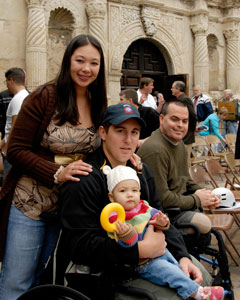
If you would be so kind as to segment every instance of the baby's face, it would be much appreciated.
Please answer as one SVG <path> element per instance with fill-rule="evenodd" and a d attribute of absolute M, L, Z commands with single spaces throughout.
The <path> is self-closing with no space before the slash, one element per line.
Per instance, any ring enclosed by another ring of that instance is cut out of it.
<path fill-rule="evenodd" d="M 134 208 L 139 204 L 140 198 L 140 188 L 138 182 L 134 180 L 124 180 L 117 184 L 114 189 L 112 193 L 113 194 L 114 202 L 116 202 L 122 205 L 126 211 L 128 211 Z"/>

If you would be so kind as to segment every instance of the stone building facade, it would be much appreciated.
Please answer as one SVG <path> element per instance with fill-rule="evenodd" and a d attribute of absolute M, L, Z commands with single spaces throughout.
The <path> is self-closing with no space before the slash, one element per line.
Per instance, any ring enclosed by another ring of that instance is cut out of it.
<path fill-rule="evenodd" d="M 128 49 L 137 41 L 147 41 L 152 45 L 157 48 L 165 63 L 167 76 L 186 74 L 189 95 L 191 96 L 193 85 L 199 84 L 204 92 L 209 93 L 215 100 L 221 96 L 224 89 L 229 88 L 233 90 L 235 95 L 240 94 L 240 66 L 239 62 L 240 46 L 239 36 L 240 20 L 240 0 L 116 0 L 0 0 L 1 11 L 0 22 L 1 43 L 0 52 L 0 88 L 5 90 L 4 73 L 9 67 L 18 66 L 24 68 L 27 73 L 27 85 L 30 90 L 55 77 L 59 69 L 62 56 L 66 46 L 73 37 L 84 32 L 94 35 L 100 42 L 103 48 L 105 57 L 109 99 L 111 104 L 118 101 L 121 85 L 123 62 Z"/>

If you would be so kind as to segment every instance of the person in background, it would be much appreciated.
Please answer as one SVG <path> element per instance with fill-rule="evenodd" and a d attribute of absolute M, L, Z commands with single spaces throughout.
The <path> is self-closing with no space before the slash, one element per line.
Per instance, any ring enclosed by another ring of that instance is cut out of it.
<path fill-rule="evenodd" d="M 154 86 L 154 81 L 152 78 L 144 77 L 140 79 L 139 88 L 137 91 L 138 97 L 138 102 L 144 106 L 146 107 L 150 107 L 156 110 L 157 109 L 157 105 L 155 100 L 153 96 L 151 94 L 153 90 Z"/>
<path fill-rule="evenodd" d="M 6 116 L 7 109 L 10 102 L 13 96 L 11 93 L 10 95 L 8 89 L 4 90 L 5 91 L 0 92 L 0 125 L 1 139 L 3 139 L 5 134 Z"/>
<path fill-rule="evenodd" d="M 199 135 L 204 136 L 211 135 L 215 135 L 220 139 L 224 146 L 227 142 L 225 138 L 221 135 L 219 130 L 220 122 L 220 121 L 224 121 L 227 117 L 228 115 L 228 111 L 226 107 L 222 107 L 216 112 L 218 113 L 213 113 L 206 118 L 206 120 L 200 125 L 204 125 L 208 127 L 208 130 L 205 130 L 198 133 Z"/>
<path fill-rule="evenodd" d="M 25 291 L 31 287 L 38 284 L 49 257 L 54 250 L 58 239 L 60 227 L 57 214 L 59 184 L 69 181 L 78 182 L 77 174 L 86 176 L 92 172 L 92 167 L 83 161 L 86 154 L 95 151 L 100 145 L 101 141 L 97 129 L 101 122 L 107 103 L 104 56 L 99 42 L 93 37 L 89 35 L 78 35 L 72 39 L 65 51 L 62 61 L 60 72 L 56 79 L 41 86 L 31 93 L 25 100 L 14 126 L 8 146 L 7 157 L 12 166 L 3 185 L 0 194 L 0 258 L 2 262 L 0 277 L 0 300 L 15 300 Z"/>
<path fill-rule="evenodd" d="M 231 89 L 228 89 L 224 90 L 224 97 L 222 101 L 223 102 L 234 102 L 235 104 L 235 109 L 234 120 L 224 120 L 223 122 L 223 126 L 222 135 L 225 139 L 226 134 L 228 133 L 232 133 L 237 134 L 237 123 L 239 119 L 239 113 L 240 107 L 239 109 L 238 99 L 236 99 L 233 97 L 233 93 Z"/>
<path fill-rule="evenodd" d="M 13 96 L 9 94 L 8 90 L 5 90 L 0 93 L 0 132 L 1 136 L 0 139 L 1 141 L 4 137 L 5 133 L 6 117 L 6 114 L 7 108 Z M 4 169 L 3 164 L 3 158 L 1 153 L 0 158 L 0 186 L 2 186 L 3 176 Z"/>
<path fill-rule="evenodd" d="M 155 230 L 166 230 L 170 227 L 170 222 L 167 216 L 160 211 L 149 206 L 148 202 L 140 199 L 140 182 L 135 170 L 127 166 L 119 165 L 112 169 L 108 166 L 103 166 L 103 173 L 107 176 L 108 192 L 108 196 L 111 203 L 118 203 L 124 208 L 126 217 L 123 223 L 113 215 L 109 217 L 110 224 L 116 221 L 116 227 L 113 233 L 108 233 L 109 237 L 116 240 L 117 243 L 126 248 L 131 247 L 137 242 L 142 240 L 145 232 L 149 225 L 154 226 Z M 167 248 L 165 242 L 165 253 L 162 255 L 153 259 L 140 260 L 136 269 L 141 277 L 161 286 L 167 286 L 176 289 L 181 298 L 186 299 L 193 298 L 199 300 L 205 300 L 206 294 L 210 299 L 221 300 L 224 296 L 224 288 L 219 286 L 207 287 L 202 287 L 186 275 L 179 266 L 178 263 Z"/>
<path fill-rule="evenodd" d="M 159 128 L 160 123 L 159 122 L 159 115 L 157 111 L 150 107 L 146 107 L 138 103 L 138 98 L 137 93 L 135 90 L 131 89 L 125 89 L 127 90 L 122 90 L 119 95 L 120 95 L 120 102 L 125 103 L 127 103 L 135 106 L 138 110 L 141 117 L 145 122 L 146 126 L 145 126 L 141 129 L 139 143 L 138 142 L 138 147 L 140 147 L 146 139 L 150 136 L 152 132 L 158 128 Z"/>
<path fill-rule="evenodd" d="M 186 134 L 183 138 L 183 141 L 185 145 L 191 145 L 195 140 L 195 133 L 197 121 L 197 117 L 195 112 L 194 109 L 192 101 L 185 93 L 185 83 L 181 81 L 174 81 L 172 85 L 171 92 L 172 90 L 172 95 L 176 97 L 178 100 L 183 102 L 187 104 L 188 112 L 189 110 L 188 125 L 188 129 Z"/>
<path fill-rule="evenodd" d="M 12 165 L 8 162 L 6 155 L 8 147 L 9 138 L 16 121 L 17 117 L 22 105 L 24 99 L 28 96 L 29 92 L 26 90 L 25 86 L 26 78 L 26 74 L 24 70 L 20 68 L 11 68 L 5 72 L 6 82 L 9 94 L 13 96 L 9 104 L 6 113 L 6 117 L 5 134 L 0 144 L 1 151 L 3 160 L 3 164 L 4 170 L 3 179 L 5 179 L 8 172 Z"/>
<path fill-rule="evenodd" d="M 200 122 L 204 121 L 209 115 L 213 113 L 213 109 L 212 106 L 211 101 L 207 95 L 203 94 L 200 86 L 198 85 L 193 88 L 194 96 L 192 97 L 193 107 L 194 105 L 194 110 L 197 116 L 197 121 Z"/>

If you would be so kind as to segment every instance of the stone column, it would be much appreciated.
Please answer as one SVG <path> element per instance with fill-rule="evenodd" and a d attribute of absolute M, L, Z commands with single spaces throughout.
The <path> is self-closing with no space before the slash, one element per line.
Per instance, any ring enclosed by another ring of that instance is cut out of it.
<path fill-rule="evenodd" d="M 89 34 L 90 34 L 97 38 L 97 39 L 100 43 L 103 49 L 104 54 L 106 50 L 105 46 L 106 42 L 104 26 L 104 19 L 106 12 L 107 7 L 106 6 L 107 1 L 105 0 L 87 0 L 86 9 L 87 14 L 89 19 Z"/>
<path fill-rule="evenodd" d="M 46 41 L 47 29 L 45 25 L 44 11 L 44 7 L 42 6 L 43 0 L 25 0 L 28 6 L 28 21 L 26 43 L 26 64 L 27 82 L 27 86 L 31 92 L 33 89 L 47 81 L 47 46 Z"/>
<path fill-rule="evenodd" d="M 203 18 L 198 18 L 197 23 L 196 23 L 190 26 L 194 34 L 195 39 L 194 52 L 194 85 L 200 85 L 203 91 L 208 91 L 209 85 L 209 60 L 208 55 L 207 36 L 207 32 L 208 24 L 206 18 L 205 19 L 206 16 L 201 17 Z"/>
<path fill-rule="evenodd" d="M 240 91 L 239 79 L 240 75 L 239 54 L 240 49 L 239 48 L 239 32 L 238 28 L 234 28 L 234 26 L 231 27 L 233 28 L 226 30 L 223 31 L 224 35 L 226 38 L 227 45 L 226 58 L 226 70 L 227 88 L 232 89 L 234 93 L 239 93 Z"/>

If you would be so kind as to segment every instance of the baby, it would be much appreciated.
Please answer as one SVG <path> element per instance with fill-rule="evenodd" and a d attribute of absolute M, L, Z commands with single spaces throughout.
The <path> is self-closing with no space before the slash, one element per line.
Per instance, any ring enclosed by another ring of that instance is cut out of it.
<path fill-rule="evenodd" d="M 112 169 L 108 166 L 103 167 L 103 172 L 107 177 L 107 181 L 110 201 L 121 204 L 125 210 L 126 218 L 123 224 L 119 221 L 116 222 L 117 229 L 115 230 L 114 234 L 108 233 L 111 238 L 115 238 L 118 243 L 125 247 L 130 247 L 139 241 L 143 239 L 144 234 L 149 224 L 154 226 L 158 230 L 165 230 L 169 228 L 170 224 L 168 217 L 160 211 L 149 206 L 147 201 L 140 200 L 140 182 L 135 170 L 129 167 L 120 165 Z M 187 299 L 190 297 L 199 300 L 221 300 L 224 296 L 224 292 L 223 288 L 219 286 L 207 287 L 201 287 L 184 273 L 179 266 L 177 262 L 170 252 L 166 248 L 165 254 L 154 259 L 149 259 L 143 261 L 139 261 L 137 268 L 140 277 L 144 278 L 155 284 L 161 285 L 168 285 L 172 288 L 176 288 L 180 297 Z M 110 222 L 115 218 L 112 215 Z"/>

